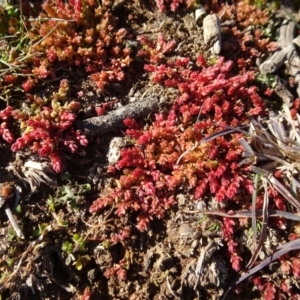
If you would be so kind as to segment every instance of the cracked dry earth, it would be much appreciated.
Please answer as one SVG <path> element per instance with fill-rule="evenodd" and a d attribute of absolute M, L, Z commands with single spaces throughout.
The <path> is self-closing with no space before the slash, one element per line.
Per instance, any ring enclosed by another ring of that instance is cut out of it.
<path fill-rule="evenodd" d="M 9 261 L 15 265 L 12 273 L 2 283 L 3 292 L 1 299 L 89 299 L 81 297 L 88 286 L 91 292 L 90 299 L 152 299 L 158 300 L 169 299 L 220 299 L 237 274 L 231 272 L 229 259 L 225 255 L 220 222 L 218 218 L 201 215 L 203 209 L 220 209 L 220 204 L 213 199 L 207 208 L 203 202 L 195 203 L 187 191 L 178 191 L 176 196 L 178 204 L 164 220 L 153 220 L 150 231 L 140 232 L 124 217 L 118 218 L 109 209 L 100 214 L 90 214 L 88 210 L 92 202 L 99 194 L 108 192 L 117 184 L 116 179 L 106 173 L 109 162 L 115 161 L 114 152 L 108 152 L 112 138 L 124 136 L 122 129 L 117 129 L 102 136 L 95 136 L 84 152 L 66 158 L 67 174 L 58 177 L 49 169 L 41 184 L 24 184 L 21 173 L 26 172 L 25 161 L 36 159 L 26 153 L 15 158 L 4 145 L 0 147 L 2 162 L 0 169 L 0 179 L 3 184 L 9 182 L 14 184 L 14 194 L 18 195 L 20 210 L 14 215 L 22 228 L 23 238 L 15 237 L 3 208 L 0 217 L 0 268 Z M 200 53 L 209 58 L 208 48 L 203 41 L 203 29 L 196 25 L 193 11 L 180 10 L 176 13 L 163 14 L 149 1 L 120 1 L 115 2 L 114 10 L 119 17 L 120 27 L 126 28 L 133 36 L 145 34 L 155 41 L 159 33 L 164 33 L 166 40 L 175 39 L 177 44 L 174 55 L 183 56 L 189 55 L 194 60 Z M 80 85 L 85 94 L 84 111 L 80 117 L 84 119 L 90 116 L 89 105 L 117 99 L 124 104 L 149 96 L 157 96 L 164 105 L 159 108 L 164 111 L 177 95 L 177 91 L 154 84 L 143 70 L 143 65 L 136 63 L 124 82 L 113 84 L 101 93 L 95 93 L 91 82 L 79 80 L 76 74 L 70 74 L 69 79 L 72 84 Z M 108 248 L 102 242 L 110 236 L 113 229 L 120 223 L 131 224 L 132 230 L 130 243 L 125 247 L 121 242 Z M 130 261 L 130 268 L 125 281 L 120 281 L 114 276 L 107 278 L 103 275 L 106 269 L 125 257 Z M 65 263 L 68 257 L 62 249 L 64 242 L 72 240 L 75 232 L 85 239 L 84 249 L 75 249 L 73 253 L 75 259 L 69 264 Z M 244 283 L 238 294 L 231 299 L 259 299 L 250 283 Z M 49 210 L 49 195 L 54 195 L 58 198 L 67 200 L 54 211 Z M 234 53 L 223 50 L 222 55 L 234 58 Z M 82 258 L 82 268 L 76 269 L 74 263 Z M 61 186 L 71 187 L 61 195 Z M 225 38 L 224 43 L 227 45 L 234 42 Z M 88 183 L 91 188 L 87 190 L 83 189 Z M 274 234 L 277 241 L 281 237 Z M 16 197 L 7 200 L 13 202 Z"/>

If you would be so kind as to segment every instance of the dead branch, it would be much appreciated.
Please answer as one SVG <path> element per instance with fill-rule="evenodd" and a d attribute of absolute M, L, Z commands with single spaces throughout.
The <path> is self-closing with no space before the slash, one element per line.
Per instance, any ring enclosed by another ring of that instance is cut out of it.
<path fill-rule="evenodd" d="M 153 96 L 154 97 L 147 97 L 140 100 L 117 109 L 117 110 L 109 112 L 107 115 L 97 117 L 93 117 L 85 120 L 81 120 L 76 122 L 76 128 L 83 130 L 86 135 L 90 136 L 103 135 L 113 131 L 117 129 L 124 128 L 123 120 L 127 118 L 145 118 L 150 114 L 159 110 L 160 106 L 164 103 L 157 97 Z"/>
<path fill-rule="evenodd" d="M 275 52 L 270 58 L 263 62 L 260 66 L 260 71 L 262 74 L 266 74 L 273 73 L 279 69 L 291 55 L 294 50 L 295 50 L 295 46 L 293 44 L 289 45 L 288 45 L 280 50 Z"/>
<path fill-rule="evenodd" d="M 287 73 L 294 77 L 297 84 L 297 93 L 300 98 L 300 78 L 299 74 L 300 68 L 299 69 L 300 58 L 297 53 L 296 46 L 298 46 L 298 40 L 295 36 L 296 25 L 294 21 L 285 19 L 282 23 L 280 29 L 280 35 L 278 41 L 279 47 L 280 45 L 280 50 L 276 51 L 272 56 L 261 64 L 259 68 L 262 74 L 268 74 L 273 73 L 285 64 L 286 66 Z M 293 98 L 292 94 L 288 92 L 284 85 L 277 78 L 277 85 L 275 89 L 275 93 L 289 106 L 291 105 Z"/>
<path fill-rule="evenodd" d="M 296 25 L 293 21 L 287 19 L 282 22 L 279 33 L 279 37 L 278 42 L 280 46 L 281 47 L 283 48 L 290 45 L 293 41 L 295 33 Z"/>

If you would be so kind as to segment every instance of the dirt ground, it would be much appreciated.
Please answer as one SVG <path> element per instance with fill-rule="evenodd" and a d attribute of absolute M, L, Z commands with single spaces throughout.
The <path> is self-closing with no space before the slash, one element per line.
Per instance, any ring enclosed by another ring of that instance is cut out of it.
<path fill-rule="evenodd" d="M 171 299 L 221 299 L 227 289 L 238 277 L 240 273 L 232 270 L 230 260 L 226 253 L 222 232 L 222 218 L 203 215 L 193 200 L 193 194 L 185 189 L 178 189 L 176 196 L 177 203 L 163 219 L 155 219 L 151 221 L 151 229 L 143 232 L 137 229 L 134 216 L 117 217 L 112 209 L 106 209 L 100 213 L 90 213 L 89 209 L 94 200 L 100 195 L 109 193 L 118 183 L 118 173 L 112 174 L 108 173 L 110 142 L 114 137 L 124 138 L 124 128 L 118 128 L 100 136 L 91 136 L 87 147 L 74 154 L 64 156 L 65 170 L 58 176 L 51 169 L 47 169 L 43 182 L 32 187 L 17 176 L 17 171 L 22 169 L 26 161 L 37 159 L 31 153 L 13 154 L 5 144 L 0 145 L 1 162 L 0 167 L 0 180 L 2 184 L 13 183 L 14 197 L 8 200 L 17 221 L 22 230 L 23 237 L 18 237 L 12 228 L 3 207 L 0 212 L 0 269 L 3 275 L 5 269 L 11 272 L 1 279 L 1 299 L 54 299 L 58 300 L 75 299 L 130 299 L 152 299 L 156 300 Z M 182 8 L 175 12 L 162 13 L 158 11 L 155 1 L 126 1 L 118 0 L 113 7 L 113 11 L 118 17 L 118 26 L 127 30 L 132 36 L 133 41 L 136 36 L 144 34 L 155 41 L 160 33 L 164 34 L 166 40 L 176 39 L 177 46 L 173 56 L 188 56 L 194 61 L 200 53 L 209 60 L 213 57 L 210 51 L 210 46 L 204 43 L 202 24 L 197 25 L 195 19 L 195 9 Z M 144 70 L 142 60 L 136 59 L 127 72 L 125 81 L 110 84 L 104 91 L 97 92 L 90 80 L 81 78 L 80 74 L 62 70 L 63 76 L 67 78 L 71 84 L 71 93 L 80 90 L 84 92 L 83 107 L 77 119 L 82 120 L 94 116 L 91 107 L 103 103 L 117 100 L 122 106 L 147 96 L 155 96 L 166 104 L 161 109 L 167 111 L 171 103 L 178 95 L 178 91 L 155 84 Z M 240 285 L 227 299 L 261 299 L 261 295 L 250 279 Z M 221 55 L 228 59 L 236 60 L 240 54 L 239 43 L 223 31 Z M 129 226 L 131 231 L 129 239 L 109 245 L 108 242 L 117 227 Z M 276 274 L 280 267 L 275 262 L 264 270 L 263 276 L 271 277 L 276 282 Z M 227 203 L 221 204 L 212 199 L 207 209 L 222 209 Z M 114 267 L 120 271 L 118 276 L 109 276 L 107 270 Z M 243 260 L 248 261 L 251 256 L 250 250 L 244 247 Z M 281 241 L 286 233 L 274 232 L 274 239 Z M 237 235 L 242 242 L 245 233 L 238 229 Z M 122 281 L 122 267 L 126 268 L 126 279 Z M 121 266 L 122 262 L 126 261 L 126 266 Z M 47 165 L 47 157 L 43 162 Z"/>

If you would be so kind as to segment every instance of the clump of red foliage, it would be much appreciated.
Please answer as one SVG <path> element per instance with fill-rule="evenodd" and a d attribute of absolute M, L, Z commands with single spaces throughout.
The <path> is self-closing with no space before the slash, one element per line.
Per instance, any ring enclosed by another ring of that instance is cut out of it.
<path fill-rule="evenodd" d="M 266 277 L 262 277 L 259 273 L 253 277 L 253 282 L 257 290 L 261 292 L 264 300 L 283 299 L 290 299 L 294 300 L 299 299 L 299 294 L 298 281 L 300 277 L 300 256 L 299 251 L 295 252 L 289 253 L 283 256 L 279 260 L 280 264 L 279 268 L 279 272 L 276 272 L 276 278 Z M 289 237 L 290 242 L 292 240 L 299 239 L 300 237 L 297 233 L 291 233 Z M 273 283 L 276 282 L 276 284 Z"/>
<path fill-rule="evenodd" d="M 7 106 L 4 110 L 0 111 L 0 118 L 1 122 L 0 129 L 0 135 L 6 142 L 11 143 L 14 141 L 14 136 L 11 130 L 10 129 L 11 124 L 13 120 L 13 109 L 11 106 Z"/>
<path fill-rule="evenodd" d="M 155 0 L 158 8 L 161 12 L 165 12 L 170 9 L 173 12 L 177 11 L 180 5 L 185 6 L 189 8 L 190 6 L 191 8 L 195 1 L 196 0 Z"/>
<path fill-rule="evenodd" d="M 175 46 L 174 41 L 165 41 L 163 36 L 159 35 L 157 45 L 144 36 L 139 37 L 139 41 L 143 45 L 143 49 L 138 53 L 149 62 L 144 69 L 150 73 L 153 81 L 167 87 L 178 89 L 179 96 L 173 103 L 168 113 L 157 113 L 152 123 L 142 130 L 136 120 L 128 119 L 123 122 L 128 126 L 126 134 L 136 141 L 134 146 L 123 149 L 119 161 L 109 171 L 121 170 L 122 174 L 119 180 L 119 185 L 110 194 L 99 197 L 91 206 L 90 211 L 95 212 L 108 207 L 114 206 L 116 215 L 121 216 L 135 215 L 138 229 L 143 231 L 148 229 L 150 220 L 157 218 L 163 218 L 176 203 L 176 191 L 183 190 L 193 192 L 196 200 L 209 196 L 213 196 L 220 202 L 227 200 L 234 201 L 240 201 L 243 194 L 251 193 L 253 189 L 252 181 L 247 178 L 245 170 L 238 166 L 243 150 L 238 141 L 242 134 L 233 134 L 228 137 L 220 136 L 206 143 L 201 143 L 202 139 L 229 126 L 234 126 L 249 122 L 249 117 L 262 115 L 265 109 L 264 104 L 257 92 L 257 88 L 251 84 L 254 77 L 253 73 L 243 70 L 237 76 L 233 72 L 233 61 L 225 62 L 223 58 L 219 58 L 214 65 L 208 66 L 203 57 L 199 56 L 196 62 L 191 62 L 188 57 L 179 57 L 167 60 L 167 56 Z M 233 228 L 235 223 L 229 219 L 223 225 L 224 236 L 228 242 L 228 250 L 231 256 L 233 268 L 239 271 L 241 259 L 237 252 L 236 245 L 233 239 Z"/>
<path fill-rule="evenodd" d="M 272 13 L 269 9 L 260 10 L 256 5 L 247 4 L 243 1 L 236 1 L 236 4 L 230 6 L 226 5 L 220 8 L 218 14 L 223 22 L 229 21 L 233 19 L 237 21 L 235 26 L 224 27 L 222 30 L 225 37 L 222 44 L 222 49 L 227 52 L 230 51 L 240 52 L 239 55 L 240 58 L 245 58 L 249 64 L 255 62 L 251 59 L 266 55 L 277 50 L 278 48 L 276 41 L 272 41 L 270 35 L 271 29 L 266 27 Z"/>
<path fill-rule="evenodd" d="M 111 82 L 124 80 L 125 75 L 124 71 L 131 63 L 131 49 L 126 46 L 127 31 L 123 28 L 118 28 L 118 18 L 112 13 L 113 1 L 108 0 L 99 2 L 92 0 L 71 0 L 67 1 L 57 0 L 45 0 L 42 5 L 42 9 L 37 18 L 28 18 L 22 15 L 8 16 L 8 24 L 1 29 L 7 30 L 7 34 L 16 34 L 20 42 L 19 32 L 23 32 L 20 24 L 26 24 L 26 42 L 10 50 L 7 43 L 7 52 L 12 53 L 6 61 L 14 67 L 6 70 L 0 83 L 0 87 L 9 95 L 16 91 L 10 87 L 20 85 L 26 95 L 26 100 L 21 108 L 18 101 L 0 112 L 0 134 L 8 143 L 13 143 L 11 149 L 15 152 L 26 148 L 43 156 L 49 156 L 56 172 L 62 172 L 62 150 L 66 149 L 74 154 L 80 146 L 86 146 L 88 142 L 85 136 L 73 127 L 81 104 L 75 99 L 69 98 L 69 82 L 64 78 L 65 70 L 77 72 L 82 79 L 90 78 L 94 83 L 95 89 L 102 90 Z M 52 80 L 57 81 L 58 77 L 62 78 L 58 92 L 41 97 L 36 95 L 33 90 L 42 81 Z M 24 18 L 24 23 L 16 22 L 17 17 Z M 21 135 L 15 142 L 15 136 Z M 6 35 L 5 31 L 0 33 Z"/>
<path fill-rule="evenodd" d="M 33 44 L 29 52 L 35 55 L 32 72 L 39 78 L 45 78 L 51 76 L 55 76 L 55 70 L 54 66 L 58 63 L 84 69 L 99 89 L 103 89 L 109 82 L 116 81 L 120 81 L 124 79 L 124 68 L 128 67 L 131 61 L 131 50 L 125 46 L 124 41 L 127 33 L 125 29 L 116 29 L 117 18 L 111 13 L 112 1 L 102 1 L 100 6 L 95 0 L 71 1 L 65 2 L 61 0 L 46 0 L 43 4 L 43 12 L 39 15 L 42 21 L 38 20 L 30 25 L 34 28 L 30 33 L 30 38 Z"/>
<path fill-rule="evenodd" d="M 90 300 L 90 298 L 92 294 L 89 288 L 85 288 L 83 295 L 80 296 L 79 300 Z"/>
<path fill-rule="evenodd" d="M 4 110 L 0 111 L 0 117 L 2 121 L 0 128 L 0 133 L 4 140 L 12 144 L 11 149 L 14 152 L 28 148 L 33 152 L 37 152 L 42 157 L 48 157 L 49 155 L 54 170 L 59 174 L 62 170 L 62 161 L 61 150 L 66 149 L 72 153 L 77 152 L 79 146 L 87 146 L 88 142 L 87 138 L 78 130 L 74 129 L 73 125 L 76 119 L 76 113 L 80 107 L 80 103 L 75 101 L 66 102 L 69 86 L 68 80 L 62 79 L 60 85 L 58 92 L 54 92 L 50 97 L 43 99 L 37 96 L 28 95 L 28 107 L 24 106 L 19 109 L 14 109 L 8 105 Z M 20 131 L 21 136 L 15 140 L 10 128 L 13 123 L 19 123 Z"/>
<path fill-rule="evenodd" d="M 109 278 L 113 276 L 115 276 L 120 280 L 126 280 L 128 267 L 129 267 L 128 262 L 125 260 L 127 259 L 121 259 L 118 264 L 114 264 L 113 267 L 106 269 L 106 270 L 103 275 L 107 278 Z"/>
<path fill-rule="evenodd" d="M 59 76 L 57 72 L 62 68 L 71 68 L 81 73 L 83 78 L 89 76 L 98 90 L 102 90 L 111 82 L 124 80 L 125 76 L 124 70 L 131 64 L 131 49 L 126 46 L 127 33 L 124 28 L 118 28 L 118 18 L 112 13 L 113 1 L 108 0 L 99 2 L 92 0 L 84 0 L 80 1 L 74 0 L 67 1 L 57 0 L 45 0 L 42 5 L 42 9 L 37 18 L 28 18 L 24 16 L 8 16 L 8 20 L 7 35 L 14 34 L 20 39 L 19 32 L 23 32 L 25 28 L 20 28 L 20 22 L 16 22 L 16 18 L 24 17 L 27 35 L 23 38 L 26 42 L 13 48 L 12 53 L 6 62 L 15 67 L 5 72 L 4 80 L 0 82 L 0 87 L 14 83 L 21 83 L 25 92 L 29 92 L 42 80 Z M 18 68 L 22 72 L 15 72 Z"/>

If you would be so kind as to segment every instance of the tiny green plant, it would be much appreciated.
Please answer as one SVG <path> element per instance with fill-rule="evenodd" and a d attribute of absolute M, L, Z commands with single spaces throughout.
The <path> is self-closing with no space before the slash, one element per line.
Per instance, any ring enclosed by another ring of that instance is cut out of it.
<path fill-rule="evenodd" d="M 56 211 L 56 207 L 59 205 L 59 201 L 55 198 L 50 195 L 49 194 L 49 198 L 46 201 L 47 206 L 48 204 L 48 208 L 51 212 L 55 212 Z"/>
<path fill-rule="evenodd" d="M 276 84 L 275 76 L 271 74 L 269 74 L 265 75 L 260 73 L 256 76 L 256 80 L 262 84 L 263 84 L 269 87 L 274 88 L 275 88 L 277 83 Z"/>
<path fill-rule="evenodd" d="M 15 230 L 11 227 L 9 227 L 8 229 L 7 236 L 7 240 L 9 241 L 13 241 L 16 237 L 17 239 L 17 236 Z"/>
<path fill-rule="evenodd" d="M 16 213 L 20 214 L 22 211 L 21 205 L 20 204 L 16 206 L 15 211 Z"/>
<path fill-rule="evenodd" d="M 63 243 L 62 246 L 62 250 L 68 254 L 72 254 L 73 252 L 73 244 L 69 241 L 67 241 Z"/>
<path fill-rule="evenodd" d="M 110 245 L 110 241 L 108 240 L 104 240 L 106 241 L 103 241 L 101 245 L 102 245 L 103 249 L 107 249 L 105 250 L 109 249 Z"/>
<path fill-rule="evenodd" d="M 73 254 L 73 244 L 71 242 L 67 241 L 65 242 L 64 242 L 62 246 L 62 250 L 67 253 L 67 256 L 65 261 L 66 265 L 70 265 L 71 262 L 75 260 L 75 258 Z"/>
<path fill-rule="evenodd" d="M 88 255 L 83 255 L 85 256 L 79 256 L 79 257 L 73 264 L 75 268 L 79 271 L 90 261 L 90 259 Z"/>
<path fill-rule="evenodd" d="M 215 65 L 217 63 L 218 59 L 218 57 L 216 56 L 212 56 L 214 57 L 210 57 L 207 61 L 207 64 L 210 66 Z"/>
<path fill-rule="evenodd" d="M 38 228 L 33 231 L 32 236 L 34 237 L 38 237 L 42 234 L 44 230 L 49 224 L 45 223 L 40 223 L 42 224 L 38 224 Z"/>
<path fill-rule="evenodd" d="M 262 229 L 262 222 L 260 220 L 256 220 L 256 230 L 257 234 L 261 234 L 260 233 Z M 249 238 L 252 238 L 253 234 L 253 229 L 252 225 L 249 229 Z"/>
<path fill-rule="evenodd" d="M 200 218 L 198 222 L 200 223 L 198 224 L 204 223 L 202 222 L 207 222 L 208 220 L 208 216 L 204 214 L 200 217 Z"/>
<path fill-rule="evenodd" d="M 220 231 L 220 226 L 218 222 L 214 222 L 207 230 L 212 233 L 216 233 Z"/>
<path fill-rule="evenodd" d="M 4 272 L 3 272 L 0 277 L 0 279 L 1 281 L 5 279 L 9 274 L 10 273 Z M 0 300 L 2 299 L 1 297 Z"/>
<path fill-rule="evenodd" d="M 61 188 L 59 192 L 59 196 L 57 199 L 57 201 L 63 204 L 66 204 L 70 206 L 73 210 L 77 210 L 76 200 L 76 196 L 71 188 L 71 186 L 67 185 Z"/>
<path fill-rule="evenodd" d="M 73 238 L 74 246 L 74 252 L 80 251 L 84 251 L 86 247 L 85 242 L 85 241 L 80 235 L 76 234 L 74 234 L 72 240 Z"/>
<path fill-rule="evenodd" d="M 62 220 L 64 219 L 60 216 L 56 216 L 56 220 L 59 226 L 67 227 L 69 223 L 65 220 Z"/>
<path fill-rule="evenodd" d="M 78 185 L 71 186 L 69 183 L 68 185 L 62 186 L 59 190 L 56 197 L 54 197 L 50 196 L 47 201 L 47 205 L 48 205 L 50 211 L 56 211 L 56 208 L 61 205 L 66 205 L 70 207 L 73 211 L 78 211 L 78 203 L 82 197 L 82 195 L 90 191 L 92 189 L 91 188 L 90 184 L 86 184 Z"/>
<path fill-rule="evenodd" d="M 74 267 L 78 270 L 80 270 L 87 264 L 90 259 L 87 255 L 81 255 L 80 252 L 82 253 L 82 252 L 86 251 L 86 247 L 85 240 L 78 234 L 74 234 L 72 238 L 72 243 L 71 241 L 67 241 L 62 244 L 62 251 L 64 251 L 65 252 L 67 256 L 65 261 L 67 265 L 69 265 L 73 262 Z"/>
<path fill-rule="evenodd" d="M 10 266 L 10 267 L 14 265 L 15 260 L 12 258 L 8 258 L 7 261 L 8 266 Z"/>

